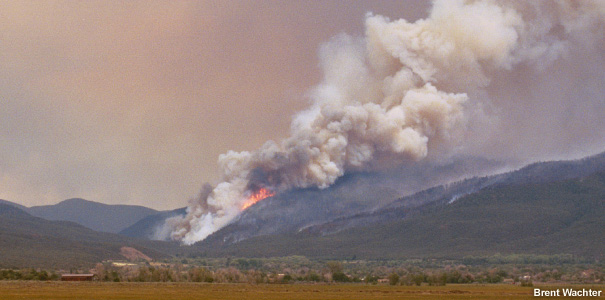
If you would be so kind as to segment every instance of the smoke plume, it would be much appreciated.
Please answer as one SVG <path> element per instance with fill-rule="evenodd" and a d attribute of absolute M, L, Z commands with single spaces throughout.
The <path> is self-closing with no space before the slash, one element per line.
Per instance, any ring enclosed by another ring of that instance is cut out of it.
<path fill-rule="evenodd" d="M 578 148 L 568 147 L 558 152 L 545 150 L 568 144 L 571 137 L 593 141 L 592 146 L 602 146 L 603 136 L 603 96 L 602 79 L 569 79 L 572 83 L 579 80 L 589 87 L 587 92 L 574 98 L 567 95 L 553 95 L 547 92 L 558 85 L 547 76 L 571 64 L 592 65 L 593 71 L 603 76 L 603 37 L 605 13 L 605 1 L 566 2 L 562 1 L 501 2 L 497 1 L 447 1 L 435 1 L 428 17 L 411 23 L 403 19 L 392 21 L 384 17 L 368 14 L 365 19 L 366 31 L 363 39 L 342 35 L 334 38 L 319 50 L 324 77 L 322 83 L 311 91 L 312 104 L 293 118 L 289 137 L 279 142 L 269 141 L 256 151 L 228 152 L 218 157 L 222 181 L 214 187 L 204 186 L 199 197 L 189 203 L 187 216 L 169 219 L 167 223 L 172 230 L 171 237 L 189 245 L 204 239 L 233 220 L 241 211 L 250 197 L 262 190 L 278 193 L 287 189 L 313 187 L 326 188 L 348 171 L 374 168 L 433 157 L 444 157 L 461 153 L 511 159 L 521 159 L 517 152 L 554 155 L 570 153 Z M 587 113 L 590 124 L 570 125 L 570 130 L 557 132 L 558 117 L 569 117 L 570 113 L 576 114 Z M 588 64 L 585 57 L 574 57 L 578 53 L 593 55 L 596 62 Z M 532 81 L 541 87 L 531 89 Z M 573 132 L 591 132 L 579 136 Z M 541 88 L 545 94 L 535 95 Z"/>

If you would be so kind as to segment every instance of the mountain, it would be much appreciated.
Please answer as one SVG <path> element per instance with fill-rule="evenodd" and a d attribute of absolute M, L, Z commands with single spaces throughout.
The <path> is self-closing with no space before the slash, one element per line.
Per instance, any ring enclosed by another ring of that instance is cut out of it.
<path fill-rule="evenodd" d="M 236 242 L 253 236 L 286 232 L 294 232 L 312 226 L 325 223 L 335 219 L 354 215 L 384 206 L 403 194 L 419 191 L 442 183 L 461 179 L 462 174 L 481 175 L 503 167 L 501 163 L 483 159 L 464 157 L 442 165 L 434 165 L 429 162 L 417 162 L 391 168 L 381 172 L 355 172 L 345 175 L 329 188 L 325 189 L 314 188 L 291 190 L 263 200 L 244 211 L 223 233 L 227 233 L 219 238 L 231 242 Z M 143 219 L 138 223 L 120 233 L 131 237 L 163 239 L 167 237 L 166 233 L 158 235 L 154 230 L 164 224 L 166 218 L 176 215 L 185 215 L 183 210 L 163 213 Z"/>
<path fill-rule="evenodd" d="M 480 175 L 502 167 L 500 163 L 488 160 L 463 157 L 444 165 L 434 165 L 429 162 L 417 162 L 395 167 L 383 172 L 353 172 L 342 177 L 333 185 L 326 189 L 312 188 L 291 190 L 263 200 L 244 211 L 223 233 L 228 233 L 220 237 L 223 241 L 236 242 L 253 236 L 286 232 L 293 232 L 339 218 L 356 215 L 388 204 L 401 195 L 453 180 L 461 179 L 462 174 Z M 155 231 L 163 225 L 166 218 L 176 215 L 185 215 L 185 210 L 174 213 L 168 213 L 151 216 L 119 233 L 129 236 L 141 238 L 164 239 L 168 236 L 166 232 L 159 235 Z"/>
<path fill-rule="evenodd" d="M 57 269 L 82 268 L 90 267 L 99 262 L 110 259 L 126 259 L 121 253 L 123 247 L 135 248 L 151 258 L 157 259 L 167 256 L 166 250 L 173 246 L 165 242 L 155 242 L 133 239 L 115 234 L 97 232 L 75 223 L 66 221 L 51 221 L 35 217 L 16 207 L 0 202 L 0 268 L 24 268 L 28 267 Z"/>
<path fill-rule="evenodd" d="M 26 210 L 28 208 L 24 206 L 13 202 L 1 199 L 0 200 L 0 204 L 5 204 L 18 208 L 22 210 Z"/>
<path fill-rule="evenodd" d="M 518 170 L 490 176 L 476 177 L 431 188 L 409 196 L 400 198 L 384 207 L 371 211 L 344 218 L 337 219 L 305 229 L 308 230 L 327 234 L 353 227 L 396 220 L 419 213 L 429 208 L 452 203 L 462 196 L 471 194 L 486 188 L 490 188 L 519 185 L 531 183 L 547 183 L 583 177 L 605 170 L 605 152 L 597 155 L 576 160 L 541 162 L 531 164 Z"/>
<path fill-rule="evenodd" d="M 53 206 L 28 208 L 6 201 L 0 201 L 0 268 L 22 267 L 67 268 L 85 267 L 107 259 L 124 259 L 124 246 L 136 249 L 127 251 L 156 259 L 172 255 L 236 256 L 261 257 L 299 255 L 325 259 L 354 257 L 380 259 L 423 258 L 459 258 L 470 255 L 489 255 L 497 253 L 557 254 L 564 253 L 602 258 L 605 248 L 605 163 L 605 153 L 580 160 L 535 163 L 515 171 L 489 176 L 479 176 L 429 188 L 435 182 L 445 182 L 466 170 L 477 173 L 498 165 L 490 162 L 455 162 L 446 166 L 429 168 L 425 165 L 418 165 L 410 170 L 393 169 L 390 173 L 356 173 L 345 176 L 329 189 L 302 189 L 289 191 L 264 200 L 246 210 L 237 220 L 192 247 L 183 247 L 174 243 L 136 239 L 125 235 L 150 237 L 166 218 L 185 213 L 185 208 L 163 212 L 145 209 L 137 222 L 121 230 L 122 235 L 97 232 L 71 221 L 51 221 L 31 215 L 24 210 L 53 211 L 48 207 L 59 207 L 56 214 L 73 211 L 72 219 L 97 218 L 97 224 L 135 219 L 132 213 L 122 214 L 113 209 L 131 210 L 132 206 L 106 205 L 79 199 L 70 199 Z M 410 185 L 417 185 L 417 193 L 397 198 Z M 437 178 L 428 178 L 432 174 L 438 174 Z"/>
<path fill-rule="evenodd" d="M 320 192 L 328 198 L 323 202 L 317 200 L 317 195 L 308 194 L 297 201 L 295 197 L 287 194 L 285 198 L 275 197 L 264 200 L 244 212 L 239 219 L 208 237 L 197 245 L 207 253 L 229 253 L 236 255 L 266 254 L 285 255 L 296 254 L 312 245 L 321 245 L 322 240 L 342 239 L 340 232 L 352 232 L 370 241 L 372 236 L 366 236 L 367 228 L 378 228 L 374 234 L 398 222 L 412 222 L 418 218 L 428 221 L 433 220 L 442 220 L 446 216 L 434 215 L 435 211 L 446 210 L 458 203 L 461 199 L 481 195 L 495 189 L 512 189 L 528 185 L 545 185 L 581 178 L 605 171 L 605 153 L 594 156 L 578 160 L 534 163 L 518 170 L 491 176 L 476 177 L 428 189 L 409 196 L 403 197 L 379 207 L 353 214 L 345 215 L 323 222 L 302 226 L 298 220 L 308 214 L 322 213 L 322 205 L 330 200 L 342 203 L 339 198 L 330 197 L 330 189 Z M 358 241 L 350 240 L 351 245 L 341 244 L 323 248 L 323 252 L 309 250 L 306 254 L 313 256 L 334 254 L 345 255 L 337 249 L 353 247 Z M 254 252 L 255 243 L 272 246 L 264 251 Z M 373 192 L 354 191 L 350 194 L 358 193 L 358 197 L 368 197 Z M 495 221 L 504 223 L 514 219 L 508 216 L 503 221 L 492 215 Z M 296 241 L 301 237 L 307 244 L 300 244 Z M 489 252 L 493 249 L 472 245 Z M 561 210 L 566 210 L 562 203 L 558 203 Z M 366 247 L 373 248 L 365 242 L 360 242 Z M 509 209 L 502 203 L 502 211 Z M 580 197 L 583 195 L 571 195 L 570 197 Z M 298 204 L 293 209 L 291 203 Z M 466 253 L 471 253 L 470 247 Z M 289 212 L 285 208 L 292 208 Z M 291 252 L 285 249 L 296 250 Z M 288 243 L 295 246 L 291 248 Z M 236 249 L 249 249 L 240 251 Z"/>
<path fill-rule="evenodd" d="M 55 205 L 36 206 L 24 209 L 31 215 L 49 220 L 54 220 L 71 221 L 79 224 L 94 230 L 104 232 L 117 233 L 144 218 L 150 215 L 158 213 L 156 210 L 142 206 L 128 205 L 109 205 L 77 198 L 65 200 Z"/>
<path fill-rule="evenodd" d="M 163 225 L 165 220 L 171 217 L 179 215 L 186 215 L 186 207 L 177 209 L 173 210 L 160 212 L 143 218 L 132 225 L 126 228 L 119 232 L 119 234 L 127 236 L 147 239 L 154 240 L 161 240 L 161 233 L 156 232 Z"/>
<path fill-rule="evenodd" d="M 266 199 L 244 211 L 238 219 L 207 238 L 206 243 L 235 243 L 256 236 L 304 231 L 314 232 L 322 234 L 331 234 L 348 228 L 403 219 L 435 206 L 441 206 L 455 201 L 460 197 L 490 187 L 559 181 L 588 175 L 605 169 L 605 153 L 578 160 L 535 163 L 515 171 L 489 176 L 475 177 L 433 187 L 399 199 L 393 194 L 386 194 L 391 186 L 381 183 L 385 178 L 384 174 L 378 176 L 373 174 L 354 174 L 344 178 L 332 187 L 324 190 L 310 189 L 292 191 Z M 426 172 L 440 176 L 451 170 L 466 170 L 473 164 L 471 160 L 453 164 L 448 167 L 436 168 Z M 489 169 L 490 164 L 482 162 L 482 169 Z M 406 176 L 396 180 L 404 180 L 411 177 Z M 427 178 L 426 174 L 418 178 Z"/>
<path fill-rule="evenodd" d="M 238 229 L 237 236 L 229 237 L 229 239 L 237 241 L 241 235 L 269 234 L 289 230 L 295 230 L 301 227 L 327 221 L 337 217 L 361 212 L 370 209 L 379 203 L 386 204 L 398 195 L 395 189 L 381 182 L 381 178 L 363 173 L 343 177 L 334 187 L 324 190 L 316 189 L 294 190 L 264 200 L 249 208 L 239 219 L 242 225 Z M 153 239 L 158 237 L 156 229 L 161 227 L 167 218 L 177 215 L 184 215 L 186 208 L 173 211 L 159 213 L 143 219 L 130 227 L 123 230 L 119 233 L 133 237 Z M 254 211 L 252 220 L 248 218 L 247 211 Z M 262 226 L 266 224 L 276 224 L 280 226 Z M 372 193 L 372 199 L 367 198 Z M 266 206 L 271 208 L 265 211 Z"/>
<path fill-rule="evenodd" d="M 350 228 L 331 234 L 306 231 L 258 236 L 235 243 L 217 243 L 216 237 L 196 244 L 198 251 L 210 256 L 239 256 L 262 257 L 292 255 L 302 255 L 319 258 L 356 258 L 394 259 L 431 257 L 436 258 L 460 258 L 470 255 L 492 255 L 496 253 L 569 254 L 594 257 L 602 259 L 605 252 L 605 187 L 605 171 L 600 171 L 591 175 L 580 178 L 549 182 L 530 182 L 490 187 L 459 198 L 450 204 L 432 207 L 406 218 Z"/>

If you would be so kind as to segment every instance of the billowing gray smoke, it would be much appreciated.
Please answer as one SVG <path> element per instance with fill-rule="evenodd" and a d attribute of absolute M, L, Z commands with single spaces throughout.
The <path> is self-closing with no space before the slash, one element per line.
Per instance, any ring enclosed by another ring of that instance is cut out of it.
<path fill-rule="evenodd" d="M 324 81 L 312 90 L 313 103 L 308 109 L 297 114 L 292 122 L 290 136 L 278 143 L 270 141 L 254 152 L 229 152 L 220 156 L 221 182 L 214 187 L 206 187 L 199 198 L 191 202 L 186 216 L 168 219 L 172 238 L 190 244 L 202 240 L 234 219 L 246 206 L 251 197 L 260 191 L 280 192 L 291 188 L 328 187 L 346 172 L 415 160 L 444 157 L 462 153 L 503 157 L 509 159 L 522 159 L 518 152 L 546 153 L 543 149 L 535 149 L 537 143 L 553 148 L 562 144 L 569 144 L 572 137 L 603 143 L 603 84 L 586 79 L 580 80 L 592 90 L 581 95 L 548 95 L 542 97 L 532 94 L 532 79 L 545 91 L 558 89 L 561 85 L 536 78 L 570 62 L 586 62 L 586 57 L 573 57 L 579 53 L 594 55 L 593 72 L 603 75 L 603 60 L 605 1 L 533 1 L 529 2 L 471 1 L 435 1 L 428 18 L 411 23 L 405 20 L 390 21 L 385 17 L 370 15 L 366 16 L 366 33 L 364 38 L 338 36 L 321 48 L 320 54 L 324 75 Z M 547 128 L 557 121 L 550 120 L 571 112 L 575 114 L 588 113 L 589 125 L 570 125 L 571 130 Z M 547 153 L 554 156 L 580 148 L 568 147 L 566 151 Z M 579 136 L 572 131 L 584 132 L 591 128 L 589 135 Z M 534 122 L 526 121 L 533 115 Z"/>

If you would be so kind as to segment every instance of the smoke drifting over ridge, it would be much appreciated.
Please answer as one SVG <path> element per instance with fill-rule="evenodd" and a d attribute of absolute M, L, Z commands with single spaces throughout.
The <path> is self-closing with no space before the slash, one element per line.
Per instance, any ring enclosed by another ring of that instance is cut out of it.
<path fill-rule="evenodd" d="M 537 155 L 565 155 L 584 147 L 603 147 L 605 126 L 602 79 L 594 79 L 590 74 L 603 75 L 603 64 L 605 4 L 597 1 L 557 2 L 436 1 L 428 18 L 411 23 L 404 20 L 391 21 L 386 18 L 369 14 L 366 18 L 366 35 L 360 39 L 341 34 L 320 49 L 321 64 L 324 74 L 323 82 L 311 91 L 312 105 L 293 118 L 289 137 L 279 142 L 269 141 L 254 152 L 229 152 L 218 157 L 222 181 L 214 187 L 205 186 L 197 199 L 191 201 L 186 216 L 169 219 L 166 224 L 172 228 L 171 237 L 188 245 L 201 240 L 229 223 L 241 212 L 247 200 L 262 189 L 279 192 L 292 188 L 316 187 L 327 188 L 348 171 L 418 160 L 468 154 L 517 160 L 537 159 Z M 570 65 L 578 66 L 579 75 L 590 65 L 588 78 L 566 78 L 567 84 L 559 84 L 560 78 L 534 78 L 554 68 L 569 70 Z M 547 92 L 579 81 L 583 81 L 587 91 L 576 95 L 552 95 Z M 559 118 L 571 115 L 588 121 L 581 124 L 560 125 Z M 546 151 L 579 141 L 580 147 L 565 147 L 560 151 Z M 594 58 L 590 63 L 585 57 L 576 57 L 579 53 Z"/>

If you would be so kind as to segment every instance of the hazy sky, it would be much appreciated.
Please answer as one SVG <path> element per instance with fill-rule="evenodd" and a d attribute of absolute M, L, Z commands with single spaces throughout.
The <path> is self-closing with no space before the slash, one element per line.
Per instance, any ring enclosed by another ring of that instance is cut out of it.
<path fill-rule="evenodd" d="M 229 150 L 253 150 L 269 139 L 278 140 L 286 136 L 292 115 L 309 104 L 305 94 L 320 79 L 317 52 L 322 43 L 343 32 L 356 36 L 362 35 L 364 15 L 368 12 L 411 20 L 426 16 L 429 4 L 425 2 L 372 1 L 235 1 L 7 1 L 0 3 L 0 198 L 29 206 L 56 203 L 68 198 L 78 197 L 110 204 L 137 204 L 159 209 L 182 207 L 197 194 L 203 182 L 217 180 L 217 156 Z"/>

